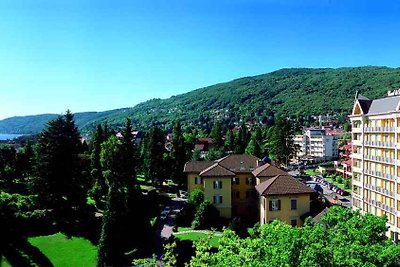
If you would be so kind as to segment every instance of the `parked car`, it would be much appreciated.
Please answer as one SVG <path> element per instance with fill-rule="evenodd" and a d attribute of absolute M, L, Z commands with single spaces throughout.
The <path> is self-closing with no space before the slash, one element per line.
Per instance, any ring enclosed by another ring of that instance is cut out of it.
<path fill-rule="evenodd" d="M 179 193 L 180 197 L 185 199 L 188 198 L 188 192 L 183 190 L 179 190 Z"/>
<path fill-rule="evenodd" d="M 160 218 L 161 220 L 165 220 L 169 214 L 171 210 L 171 207 L 167 206 L 166 206 L 162 212 L 161 211 Z"/>

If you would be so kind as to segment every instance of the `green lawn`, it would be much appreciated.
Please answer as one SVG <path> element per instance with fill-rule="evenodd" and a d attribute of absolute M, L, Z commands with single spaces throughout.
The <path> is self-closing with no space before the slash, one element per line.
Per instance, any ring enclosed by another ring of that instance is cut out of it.
<path fill-rule="evenodd" d="M 189 231 L 193 229 L 190 227 L 178 227 L 177 231 L 180 232 L 185 231 Z"/>
<path fill-rule="evenodd" d="M 59 233 L 54 235 L 34 237 L 28 239 L 31 244 L 39 248 L 50 260 L 56 267 L 59 266 L 63 267 L 64 266 L 96 266 L 96 260 L 97 248 L 93 245 L 87 240 L 83 238 L 75 237 L 68 239 L 64 234 Z"/>
<path fill-rule="evenodd" d="M 180 240 L 185 240 L 196 241 L 207 238 L 209 234 L 205 233 L 191 232 L 193 233 L 177 234 L 176 233 L 175 237 Z M 219 244 L 220 236 L 213 236 L 210 241 L 210 245 L 213 247 L 218 248 Z"/>
<path fill-rule="evenodd" d="M 3 256 L 2 261 L 0 261 L 0 267 L 12 267 L 6 260 Z"/>
<path fill-rule="evenodd" d="M 317 171 L 312 169 L 308 170 L 305 172 L 305 174 L 310 175 L 317 175 L 321 174 Z"/>

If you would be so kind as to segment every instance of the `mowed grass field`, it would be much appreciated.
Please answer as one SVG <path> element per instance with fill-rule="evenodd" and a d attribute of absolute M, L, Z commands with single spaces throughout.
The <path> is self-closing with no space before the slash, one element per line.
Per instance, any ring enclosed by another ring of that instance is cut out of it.
<path fill-rule="evenodd" d="M 206 233 L 192 232 L 191 233 L 175 234 L 175 237 L 178 239 L 184 241 L 182 240 L 197 241 L 203 239 L 207 239 L 207 238 L 209 234 Z M 215 235 L 211 237 L 210 241 L 210 245 L 213 247 L 218 248 L 219 244 L 220 236 L 217 236 Z"/>
<path fill-rule="evenodd" d="M 28 239 L 30 243 L 40 249 L 49 259 L 55 267 L 72 266 L 90 267 L 96 265 L 97 248 L 93 245 L 86 239 L 77 237 L 73 237 L 69 239 L 64 235 L 58 232 L 57 234 L 46 236 L 33 237 Z"/>

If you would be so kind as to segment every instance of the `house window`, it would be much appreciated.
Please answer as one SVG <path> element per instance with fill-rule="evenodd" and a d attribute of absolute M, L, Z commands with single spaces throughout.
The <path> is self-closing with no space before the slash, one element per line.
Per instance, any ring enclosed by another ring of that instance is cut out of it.
<path fill-rule="evenodd" d="M 222 189 L 222 181 L 213 181 L 213 188 L 216 189 Z"/>
<path fill-rule="evenodd" d="M 195 178 L 195 184 L 203 184 L 203 178 L 198 176 L 196 177 Z"/>
<path fill-rule="evenodd" d="M 291 219 L 291 226 L 294 226 L 292 227 L 297 226 L 297 219 Z"/>
<path fill-rule="evenodd" d="M 291 199 L 291 210 L 296 210 L 297 208 L 297 199 Z"/>
<path fill-rule="evenodd" d="M 222 195 L 214 195 L 213 198 L 213 204 L 218 205 L 218 204 L 222 204 Z"/>
<path fill-rule="evenodd" d="M 255 179 L 252 177 L 247 177 L 246 182 L 247 185 L 255 185 Z"/>
<path fill-rule="evenodd" d="M 274 200 L 270 200 L 269 203 L 269 211 L 279 211 L 281 208 L 281 200 L 277 199 L 272 199 Z"/>
<path fill-rule="evenodd" d="M 239 177 L 233 177 L 232 180 L 232 185 L 239 185 L 240 181 L 239 183 Z"/>

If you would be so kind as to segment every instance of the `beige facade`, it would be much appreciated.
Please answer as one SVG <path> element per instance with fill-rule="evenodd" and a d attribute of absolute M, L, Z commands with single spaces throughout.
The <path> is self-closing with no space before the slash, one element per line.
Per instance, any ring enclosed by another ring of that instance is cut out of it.
<path fill-rule="evenodd" d="M 231 202 L 232 204 L 231 197 L 231 177 L 211 177 L 204 180 L 204 197 L 212 203 L 213 203 L 220 213 L 220 216 L 224 218 L 231 218 L 232 214 L 231 213 L 232 207 Z"/>
<path fill-rule="evenodd" d="M 304 195 L 286 195 L 264 196 L 260 196 L 260 223 L 263 224 L 268 223 L 276 219 L 286 223 L 293 226 L 302 226 L 303 222 L 301 216 L 309 212 L 310 212 L 310 197 L 309 193 Z"/>
<path fill-rule="evenodd" d="M 258 158 L 247 155 L 230 155 L 224 158 L 211 162 L 194 161 L 186 163 L 184 172 L 187 173 L 188 193 L 200 187 L 204 193 L 205 199 L 209 200 L 219 211 L 221 217 L 230 218 L 238 216 L 263 223 L 276 219 L 298 226 L 303 224 L 300 217 L 310 211 L 310 194 L 314 192 L 313 190 L 289 175 L 284 171 L 267 163 L 263 165 Z M 270 211 L 268 206 L 264 206 L 271 201 L 279 202 L 279 209 Z"/>

